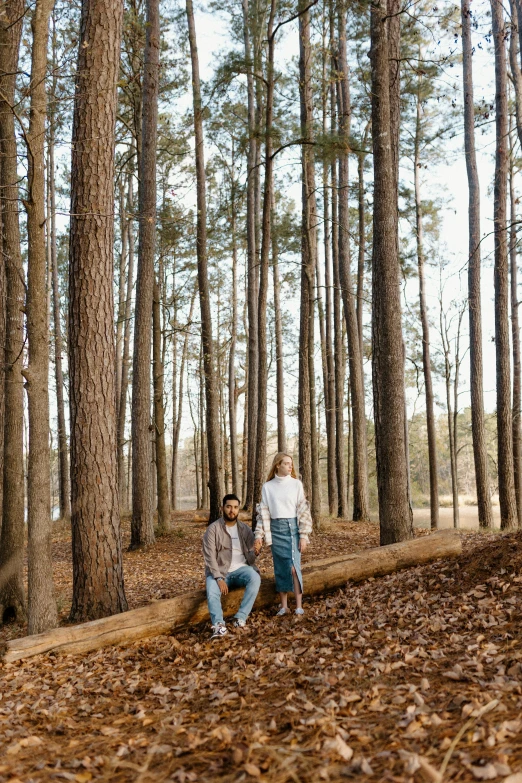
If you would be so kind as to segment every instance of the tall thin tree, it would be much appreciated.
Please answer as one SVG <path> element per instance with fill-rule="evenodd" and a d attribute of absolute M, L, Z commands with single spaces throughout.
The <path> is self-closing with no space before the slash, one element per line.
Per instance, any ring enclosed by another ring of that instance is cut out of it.
<path fill-rule="evenodd" d="M 517 524 L 516 500 L 514 482 L 510 363 L 509 324 L 509 285 L 507 229 L 508 126 L 507 79 L 505 40 L 506 31 L 502 3 L 498 0 L 491 0 L 492 25 L 495 59 L 496 149 L 494 188 L 494 239 L 495 337 L 496 361 L 498 470 L 501 529 L 514 529 Z"/>
<path fill-rule="evenodd" d="M 378 0 L 371 6 L 371 75 L 372 97 L 372 130 L 374 161 L 374 196 L 372 274 L 372 361 L 378 492 L 381 545 L 412 538 L 413 530 L 409 499 L 405 436 L 405 405 L 404 366 L 397 229 L 398 225 L 397 213 L 398 187 L 395 162 L 398 158 L 397 139 L 393 131 L 396 112 L 394 83 L 390 83 L 390 52 L 396 45 L 397 27 L 390 22 L 388 0 Z"/>
<path fill-rule="evenodd" d="M 209 523 L 219 517 L 222 498 L 222 482 L 219 439 L 219 403 L 214 356 L 208 273 L 206 208 L 206 179 L 204 157 L 203 116 L 199 69 L 199 63 L 193 7 L 192 0 L 186 0 L 186 9 L 188 24 L 192 74 L 197 194 L 197 245 L 198 281 L 201 316 L 202 347 L 206 406 L 206 434 L 208 459 L 210 507 Z"/>
<path fill-rule="evenodd" d="M 151 330 L 153 303 L 155 243 L 156 231 L 156 175 L 160 42 L 159 0 L 146 0 L 146 35 L 143 77 L 142 136 L 139 179 L 139 233 L 135 312 L 132 391 L 132 448 L 133 454 L 131 548 L 150 545 L 155 541 L 153 520 L 150 473 L 151 467 Z"/>
<path fill-rule="evenodd" d="M 15 86 L 25 5 L 25 0 L 10 0 L 3 5 L 3 14 L 0 24 L 0 125 L 1 169 L 0 192 L 2 211 L 2 248 L 5 267 L 6 289 L 6 337 L 4 353 L 5 379 L 3 457 L 3 494 L 0 548 L 0 620 L 11 619 L 22 620 L 25 615 L 25 600 L 23 580 L 24 520 L 23 409 L 23 379 L 21 374 L 24 343 L 23 327 L 24 287 L 24 274 L 20 243 L 17 144 L 13 109 L 15 100 Z"/>
<path fill-rule="evenodd" d="M 27 194 L 26 198 L 28 250 L 28 279 L 26 303 L 29 364 L 23 372 L 28 396 L 29 442 L 27 490 L 28 499 L 28 634 L 40 633 L 57 625 L 57 612 L 54 591 L 51 550 L 52 521 L 50 503 L 49 394 L 49 352 L 48 343 L 49 327 L 45 217 L 45 129 L 47 105 L 46 87 L 47 53 L 50 16 L 55 0 L 37 0 L 31 19 L 32 41 L 31 54 L 30 105 L 30 121 L 26 136 L 28 163 Z"/>
<path fill-rule="evenodd" d="M 492 511 L 489 480 L 487 448 L 484 417 L 483 381 L 482 322 L 481 308 L 480 191 L 475 145 L 474 112 L 474 100 L 470 0 L 461 0 L 463 64 L 464 120 L 464 141 L 469 195 L 468 200 L 469 232 L 468 289 L 469 315 L 470 375 L 471 419 L 479 524 L 481 528 L 489 528 L 492 524 Z"/>

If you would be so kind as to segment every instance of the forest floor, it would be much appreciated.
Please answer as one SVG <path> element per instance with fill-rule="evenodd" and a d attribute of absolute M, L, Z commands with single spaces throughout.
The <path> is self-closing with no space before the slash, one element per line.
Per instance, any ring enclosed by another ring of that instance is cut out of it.
<path fill-rule="evenodd" d="M 48 655 L 0 667 L 0 782 L 75 781 L 204 783 L 253 781 L 311 783 L 349 779 L 396 782 L 493 780 L 522 783 L 522 537 L 518 534 L 503 535 L 463 532 L 464 554 L 458 559 L 410 569 L 305 601 L 306 616 L 274 618 L 274 610 L 253 613 L 246 628 L 211 643 L 207 626 L 80 656 Z M 200 545 L 205 524 L 186 511 L 175 517 L 175 530 L 147 552 L 125 552 L 126 593 L 131 608 L 203 585 Z M 377 545 L 378 528 L 375 524 L 329 523 L 312 539 L 306 561 Z M 71 595 L 70 541 L 66 529 L 57 531 L 54 546 L 56 584 L 62 618 L 65 622 Z M 269 572 L 269 555 L 261 556 L 261 571 Z M 11 625 L 8 636 L 22 635 L 24 629 Z"/>

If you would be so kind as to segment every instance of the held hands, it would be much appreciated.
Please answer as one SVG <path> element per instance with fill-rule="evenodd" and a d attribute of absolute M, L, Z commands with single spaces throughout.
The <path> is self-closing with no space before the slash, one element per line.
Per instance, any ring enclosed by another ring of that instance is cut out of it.
<path fill-rule="evenodd" d="M 306 550 L 308 544 L 307 543 L 304 539 L 300 539 L 299 542 L 299 549 L 300 553 L 304 553 Z"/>
<path fill-rule="evenodd" d="M 254 552 L 256 556 L 258 556 L 262 548 L 263 544 L 262 539 L 257 539 L 254 544 Z"/>
<path fill-rule="evenodd" d="M 217 580 L 217 581 L 220 591 L 222 595 L 227 595 L 229 591 L 228 586 L 225 580 L 223 579 L 222 579 Z"/>

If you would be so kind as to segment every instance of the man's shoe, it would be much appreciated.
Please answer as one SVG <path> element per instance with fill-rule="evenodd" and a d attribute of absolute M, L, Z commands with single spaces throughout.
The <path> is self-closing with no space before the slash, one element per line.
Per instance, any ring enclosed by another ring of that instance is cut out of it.
<path fill-rule="evenodd" d="M 217 639 L 222 637 L 227 634 L 227 630 L 225 624 L 219 623 L 212 627 L 213 632 L 211 636 L 211 640 Z"/>
<path fill-rule="evenodd" d="M 245 627 L 246 623 L 246 621 L 239 618 L 234 618 L 233 623 L 233 627 L 237 628 L 241 628 Z"/>

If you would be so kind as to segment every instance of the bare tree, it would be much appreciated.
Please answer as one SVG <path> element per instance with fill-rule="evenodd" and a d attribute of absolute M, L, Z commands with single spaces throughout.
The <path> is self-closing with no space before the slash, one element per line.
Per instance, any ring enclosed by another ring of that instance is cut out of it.
<path fill-rule="evenodd" d="M 155 242 L 156 234 L 156 176 L 160 37 L 159 0 L 147 0 L 146 6 L 147 12 L 143 82 L 142 137 L 139 179 L 139 236 L 135 312 L 132 394 L 132 449 L 133 453 L 131 549 L 152 544 L 155 540 L 153 519 L 150 474 L 151 462 L 151 328 L 153 304 Z"/>
<path fill-rule="evenodd" d="M 215 369 L 208 273 L 206 212 L 206 177 L 205 172 L 202 106 L 197 45 L 192 0 L 186 0 L 186 9 L 188 24 L 192 74 L 197 188 L 197 241 L 198 279 L 201 315 L 202 346 L 206 404 L 206 433 L 209 473 L 210 509 L 209 523 L 219 517 L 222 498 L 222 483 L 219 441 L 219 404 L 216 373 Z"/>
<path fill-rule="evenodd" d="M 463 64 L 464 120 L 464 139 L 469 195 L 468 207 L 469 225 L 468 297 L 469 305 L 470 383 L 472 434 L 479 522 L 480 528 L 488 528 L 492 526 L 492 512 L 488 468 L 488 463 L 484 419 L 482 337 L 481 298 L 480 207 L 480 190 L 475 148 L 473 80 L 470 0 L 461 0 Z"/>
<path fill-rule="evenodd" d="M 73 592 L 71 619 L 78 622 L 124 611 L 127 607 L 124 591 L 117 474 L 113 289 L 114 135 L 116 110 L 116 86 L 119 62 L 123 3 L 100 0 L 83 0 L 79 42 L 72 141 L 69 297 L 69 367 L 70 371 Z"/>
<path fill-rule="evenodd" d="M 154 403 L 155 451 L 156 459 L 158 530 L 160 534 L 168 533 L 171 527 L 170 502 L 168 482 L 165 435 L 166 428 L 165 421 L 164 384 L 164 364 L 162 356 L 161 303 L 160 285 L 155 279 L 153 295 L 153 369 Z"/>
<path fill-rule="evenodd" d="M 5 267 L 6 289 L 6 336 L 4 357 L 5 381 L 3 456 L 3 486 L 2 525 L 0 543 L 0 620 L 12 619 L 21 620 L 25 617 L 25 601 L 23 581 L 24 516 L 23 414 L 23 381 L 21 373 L 24 344 L 23 330 L 24 276 L 20 243 L 17 150 L 14 113 L 15 85 L 25 4 L 24 0 L 9 0 L 3 7 L 4 13 L 0 22 L 0 123 L 1 167 L 2 245 Z"/>
<path fill-rule="evenodd" d="M 508 172 L 507 77 L 505 43 L 505 26 L 502 3 L 498 0 L 491 0 L 492 24 L 495 58 L 496 149 L 494 191 L 494 227 L 495 249 L 494 279 L 495 295 L 495 331 L 497 398 L 497 424 L 499 499 L 502 529 L 514 529 L 517 524 L 516 500 L 514 482 L 510 363 L 509 326 L 509 287 L 507 230 L 507 178 Z"/>
<path fill-rule="evenodd" d="M 37 0 L 31 19 L 32 33 L 30 95 L 30 119 L 28 131 L 25 135 L 28 155 L 28 187 L 26 200 L 28 248 L 28 281 L 26 305 L 27 317 L 28 354 L 29 362 L 23 373 L 26 381 L 29 420 L 28 495 L 28 634 L 40 633 L 57 625 L 57 612 L 54 594 L 51 551 L 52 520 L 50 502 L 49 397 L 49 352 L 48 345 L 49 321 L 47 287 L 47 269 L 45 223 L 45 129 L 47 102 L 45 81 L 47 66 L 47 48 L 50 16 L 55 0 Z"/>
<path fill-rule="evenodd" d="M 394 83 L 390 84 L 390 59 L 399 31 L 388 16 L 389 10 L 388 0 L 379 0 L 371 7 L 371 73 L 372 95 L 372 129 L 374 160 L 374 186 L 372 304 L 373 381 L 378 491 L 381 545 L 412 538 L 413 532 L 408 486 L 408 471 L 406 458 L 404 366 L 397 229 L 398 225 L 397 212 L 398 187 L 395 162 L 399 158 L 393 120 L 396 115 L 396 99 Z"/>
<path fill-rule="evenodd" d="M 339 70 L 340 74 L 339 89 L 340 102 L 339 131 L 346 148 L 339 158 L 339 266 L 345 317 L 347 328 L 349 359 L 349 370 L 352 417 L 353 456 L 353 521 L 366 521 L 370 519 L 367 456 L 367 445 L 362 350 L 350 265 L 348 189 L 349 185 L 348 154 L 351 112 L 346 44 L 346 13 L 343 9 L 338 16 L 339 34 Z"/>

